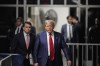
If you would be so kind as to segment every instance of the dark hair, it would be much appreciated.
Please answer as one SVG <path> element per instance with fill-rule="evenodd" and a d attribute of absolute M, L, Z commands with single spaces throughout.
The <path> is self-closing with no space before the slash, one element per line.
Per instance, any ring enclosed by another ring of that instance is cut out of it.
<path fill-rule="evenodd" d="M 69 17 L 73 17 L 71 16 L 67 16 L 66 19 L 68 19 Z"/>
<path fill-rule="evenodd" d="M 79 20 L 77 16 L 71 16 L 77 20 Z"/>
<path fill-rule="evenodd" d="M 20 20 L 23 24 L 23 20 L 22 17 L 19 17 L 15 19 L 17 20 L 15 21 Z"/>
<path fill-rule="evenodd" d="M 33 25 L 31 23 L 26 21 L 27 22 L 24 22 L 23 26 L 24 28 L 25 24 L 29 24 L 31 26 Z"/>

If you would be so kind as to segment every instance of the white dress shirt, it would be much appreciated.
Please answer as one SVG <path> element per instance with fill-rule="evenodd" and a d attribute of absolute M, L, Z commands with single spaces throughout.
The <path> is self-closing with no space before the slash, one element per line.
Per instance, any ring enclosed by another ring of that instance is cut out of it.
<path fill-rule="evenodd" d="M 73 38 L 73 29 L 71 24 L 67 24 L 67 39 L 71 40 L 69 39 Z"/>
<path fill-rule="evenodd" d="M 28 34 L 23 31 L 26 44 L 27 44 L 27 36 Z M 30 36 L 29 35 L 29 40 L 30 40 Z M 30 42 L 30 41 L 29 41 L 29 42 Z"/>
<path fill-rule="evenodd" d="M 15 31 L 15 35 L 17 34 L 17 30 L 19 34 L 22 27 L 22 24 L 19 26 L 18 25 Z M 19 28 L 19 31 L 18 29 Z"/>
<path fill-rule="evenodd" d="M 48 56 L 50 56 L 50 49 L 49 38 L 49 33 L 47 31 L 47 37 L 48 49 Z M 53 46 L 54 44 L 54 32 L 50 33 L 53 35 L 51 35 L 53 42 Z"/>

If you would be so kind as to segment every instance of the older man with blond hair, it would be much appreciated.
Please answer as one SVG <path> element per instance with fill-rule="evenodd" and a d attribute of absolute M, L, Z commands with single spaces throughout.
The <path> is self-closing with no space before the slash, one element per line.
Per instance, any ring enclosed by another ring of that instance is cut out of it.
<path fill-rule="evenodd" d="M 38 34 L 37 35 L 36 42 L 34 46 L 34 57 L 33 55 L 34 59 L 34 66 L 63 66 L 61 50 L 62 49 L 64 53 L 67 60 L 66 62 L 68 63 L 68 66 L 71 66 L 70 56 L 69 53 L 68 48 L 64 40 L 63 36 L 59 33 L 53 30 L 54 28 L 54 21 L 52 20 L 46 20 L 44 24 L 45 27 L 45 31 L 41 32 Z"/>

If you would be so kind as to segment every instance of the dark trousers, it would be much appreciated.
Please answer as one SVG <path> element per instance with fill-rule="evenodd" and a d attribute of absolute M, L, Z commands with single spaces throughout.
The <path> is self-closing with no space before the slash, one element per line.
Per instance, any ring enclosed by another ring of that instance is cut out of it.
<path fill-rule="evenodd" d="M 29 59 L 25 59 L 25 57 L 21 55 L 15 55 L 17 56 L 12 56 L 12 66 L 30 66 L 30 64 Z"/>
<path fill-rule="evenodd" d="M 48 56 L 48 59 L 46 65 L 47 66 L 55 66 L 55 62 L 50 60 Z"/>
<path fill-rule="evenodd" d="M 100 46 L 93 46 L 93 66 L 97 66 L 97 64 L 100 64 L 100 53 L 99 49 L 100 51 Z"/>
<path fill-rule="evenodd" d="M 74 44 L 73 46 L 71 45 L 69 46 L 70 52 L 70 54 L 72 62 L 72 66 L 76 66 L 76 62 L 77 54 L 76 46 Z"/>
<path fill-rule="evenodd" d="M 29 59 L 25 59 L 24 62 L 24 66 L 30 66 L 30 62 Z"/>

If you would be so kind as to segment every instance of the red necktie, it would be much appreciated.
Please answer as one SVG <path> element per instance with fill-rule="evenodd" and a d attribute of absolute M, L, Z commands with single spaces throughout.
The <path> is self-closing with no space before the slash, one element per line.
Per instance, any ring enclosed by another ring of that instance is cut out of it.
<path fill-rule="evenodd" d="M 26 46 L 28 50 L 30 39 L 30 38 L 28 34 L 26 36 Z"/>
<path fill-rule="evenodd" d="M 49 38 L 49 42 L 50 46 L 49 44 L 50 48 L 50 60 L 53 61 L 54 59 L 54 50 L 53 41 L 50 33 Z"/>

